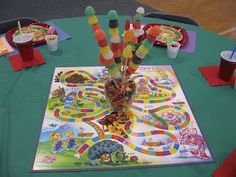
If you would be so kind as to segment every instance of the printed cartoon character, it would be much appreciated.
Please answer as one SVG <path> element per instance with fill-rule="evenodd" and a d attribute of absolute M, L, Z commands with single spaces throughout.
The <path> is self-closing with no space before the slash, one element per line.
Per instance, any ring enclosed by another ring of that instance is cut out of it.
<path fill-rule="evenodd" d="M 114 125 L 113 123 L 118 120 L 119 117 L 118 112 L 113 112 L 103 117 L 102 119 L 98 120 L 98 123 L 102 125 L 102 127 L 103 131 L 108 131 L 108 126 L 111 125 L 117 130 L 117 129 Z M 104 128 L 105 124 L 106 126 L 106 130 Z"/>
<path fill-rule="evenodd" d="M 195 156 L 195 157 L 199 156 L 202 159 L 208 159 L 208 157 L 206 153 L 205 152 L 205 144 L 204 140 L 202 136 L 197 134 L 197 130 L 195 128 L 191 129 L 186 128 L 180 131 L 180 144 L 182 144 L 185 150 L 185 145 L 195 145 L 193 146 L 197 147 L 189 152 Z"/>
<path fill-rule="evenodd" d="M 79 146 L 75 143 L 75 139 L 73 138 L 74 136 L 74 132 L 71 130 L 70 130 L 65 133 L 67 134 L 65 134 L 68 139 L 68 143 L 66 149 L 69 150 L 74 150 Z"/>
<path fill-rule="evenodd" d="M 137 89 L 138 92 L 140 97 L 144 99 L 149 97 L 149 94 L 150 92 L 147 86 L 147 82 L 148 83 L 145 79 L 141 79 L 138 81 L 138 85 L 139 85 Z"/>
<path fill-rule="evenodd" d="M 182 115 L 177 112 L 172 111 L 168 111 L 163 113 L 162 113 L 161 117 L 163 117 L 168 123 L 169 124 L 173 125 L 177 125 L 181 123 L 182 121 L 181 116 Z"/>
<path fill-rule="evenodd" d="M 53 153 L 59 153 L 63 152 L 64 148 L 62 147 L 62 143 L 63 144 L 61 140 L 62 138 L 61 133 L 58 133 L 54 132 L 50 134 L 50 137 L 54 142 L 52 150 Z"/>
<path fill-rule="evenodd" d="M 208 157 L 206 153 L 205 152 L 205 143 L 202 137 L 196 135 L 194 136 L 195 135 L 189 137 L 189 141 L 196 146 L 196 149 L 195 149 L 191 151 L 190 152 L 195 156 L 200 156 L 201 159 L 208 159 Z"/>

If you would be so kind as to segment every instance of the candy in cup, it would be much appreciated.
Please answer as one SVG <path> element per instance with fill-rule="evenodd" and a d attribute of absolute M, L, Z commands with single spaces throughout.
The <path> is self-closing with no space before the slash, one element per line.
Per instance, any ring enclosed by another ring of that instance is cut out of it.
<path fill-rule="evenodd" d="M 120 112 L 124 112 L 129 109 L 130 106 L 132 102 L 133 96 L 135 92 L 136 88 L 136 86 L 133 80 L 127 80 L 124 84 L 122 80 L 108 80 L 105 85 L 105 93 L 108 100 L 110 101 L 111 107 L 113 110 L 114 111 Z"/>
<path fill-rule="evenodd" d="M 170 43 L 167 43 L 167 56 L 172 59 L 175 59 L 177 56 L 179 49 L 181 45 L 179 42 L 175 41 L 174 41 Z"/>
<path fill-rule="evenodd" d="M 20 55 L 23 61 L 29 61 L 33 59 L 34 58 L 33 53 L 33 35 L 29 33 L 22 33 L 13 37 L 13 41 L 19 50 Z"/>
<path fill-rule="evenodd" d="M 54 34 L 50 34 L 45 36 L 45 40 L 47 44 L 48 48 L 48 50 L 52 52 L 57 51 L 58 47 L 58 36 Z"/>

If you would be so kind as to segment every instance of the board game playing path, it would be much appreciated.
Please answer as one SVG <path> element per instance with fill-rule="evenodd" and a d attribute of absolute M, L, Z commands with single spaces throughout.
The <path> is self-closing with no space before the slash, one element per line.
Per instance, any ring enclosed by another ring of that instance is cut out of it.
<path fill-rule="evenodd" d="M 109 103 L 104 94 L 104 82 L 109 77 L 107 70 L 103 67 L 98 66 L 84 67 L 59 67 L 55 69 L 41 130 L 33 167 L 33 171 L 44 171 L 97 170 L 165 165 L 171 165 L 212 162 L 213 160 L 204 138 L 200 130 L 171 65 L 151 65 L 149 66 L 140 66 L 132 78 L 136 83 L 137 90 L 134 96 L 131 109 L 122 114 L 118 114 L 111 111 Z"/>

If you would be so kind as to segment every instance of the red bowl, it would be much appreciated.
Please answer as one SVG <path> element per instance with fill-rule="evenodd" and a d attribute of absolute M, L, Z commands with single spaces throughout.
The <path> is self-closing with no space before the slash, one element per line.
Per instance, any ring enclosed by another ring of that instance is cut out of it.
<path fill-rule="evenodd" d="M 13 34 L 20 28 L 16 27 L 10 30 L 6 33 L 6 38 L 10 45 L 11 44 L 12 46 L 16 46 L 15 45 L 13 41 Z M 49 29 L 50 25 L 47 25 L 49 24 L 38 22 L 40 23 L 33 23 L 24 25 L 21 27 L 26 27 L 31 25 L 35 25 L 43 27 L 47 29 Z M 35 41 L 33 42 L 33 46 L 39 45 L 44 43 L 46 42 L 45 39 L 41 39 L 43 40 Z M 58 35 L 57 31 L 55 30 L 54 34 Z"/>
<path fill-rule="evenodd" d="M 188 35 L 186 30 L 181 27 L 177 26 L 169 25 L 165 24 L 161 24 L 151 23 L 153 24 L 148 24 L 143 27 L 143 29 L 146 37 L 146 31 L 151 27 L 156 25 L 160 26 L 164 26 L 171 27 L 177 30 L 183 35 L 183 39 L 181 41 L 177 41 L 181 44 L 181 47 L 185 45 L 188 41 Z M 154 44 L 156 46 L 161 46 L 166 47 L 167 45 L 167 43 L 159 41 L 155 41 Z"/>

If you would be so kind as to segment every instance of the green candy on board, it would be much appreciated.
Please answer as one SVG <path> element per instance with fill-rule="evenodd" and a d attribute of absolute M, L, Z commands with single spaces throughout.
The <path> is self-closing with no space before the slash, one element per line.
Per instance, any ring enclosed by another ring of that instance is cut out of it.
<path fill-rule="evenodd" d="M 116 11 L 115 10 L 111 10 L 108 12 L 108 16 L 110 20 L 114 20 L 118 19 L 118 15 Z"/>
<path fill-rule="evenodd" d="M 91 16 L 95 14 L 95 9 L 91 6 L 87 6 L 85 10 L 86 17 L 87 16 Z"/>

